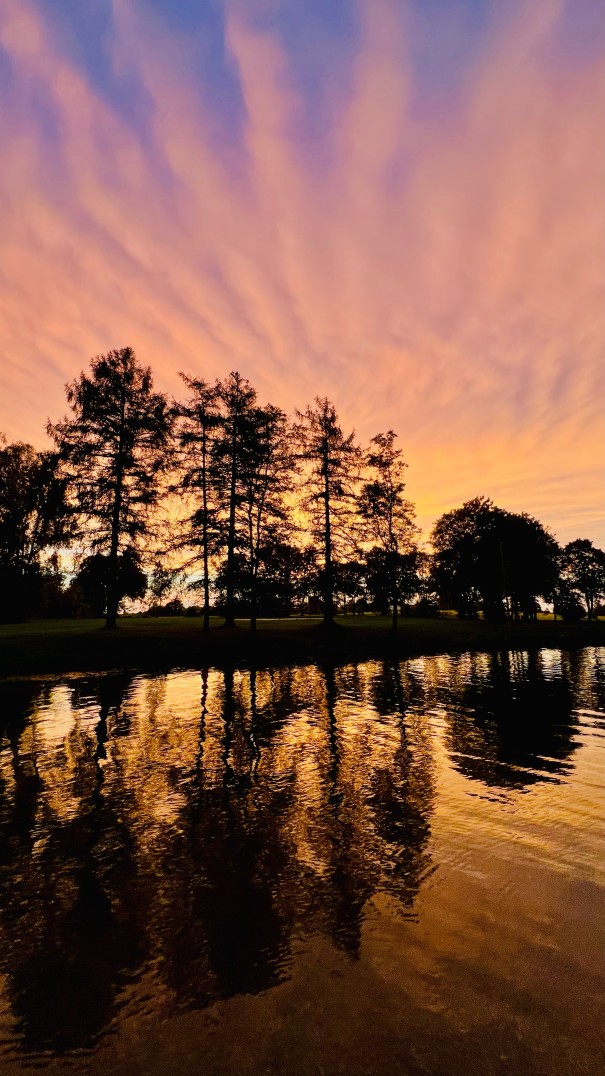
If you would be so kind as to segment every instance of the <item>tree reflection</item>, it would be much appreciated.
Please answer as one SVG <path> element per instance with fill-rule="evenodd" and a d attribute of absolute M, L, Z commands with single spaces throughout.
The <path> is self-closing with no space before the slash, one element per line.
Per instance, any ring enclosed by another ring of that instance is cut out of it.
<path fill-rule="evenodd" d="M 399 899 L 406 908 L 412 906 L 423 878 L 430 869 L 431 862 L 427 847 L 430 834 L 430 817 L 432 813 L 435 790 L 435 778 L 432 748 L 425 725 L 417 720 L 413 729 L 414 714 L 406 714 L 406 697 L 400 664 L 384 662 L 380 680 L 383 690 L 379 693 L 382 701 L 391 703 L 399 719 L 399 742 L 390 768 L 384 767 L 375 771 L 372 782 L 373 794 L 369 802 L 374 811 L 377 831 L 385 842 L 386 852 L 383 859 L 385 876 L 384 887 Z"/>
<path fill-rule="evenodd" d="M 250 730 L 255 711 L 235 688 L 235 670 L 224 669 L 220 717 L 223 725 L 220 780 L 206 772 L 204 756 L 207 682 L 202 679 L 200 740 L 195 777 L 189 784 L 178 824 L 161 850 L 160 872 L 169 883 L 152 926 L 153 944 L 177 1003 L 188 1008 L 205 1006 L 217 998 L 243 993 L 257 993 L 277 984 L 283 977 L 287 954 L 285 927 L 274 898 L 275 878 L 285 868 L 287 857 L 279 832 L 280 804 L 255 795 L 252 786 L 257 750 Z"/>
<path fill-rule="evenodd" d="M 324 804 L 321 814 L 317 858 L 329 867 L 313 879 L 313 915 L 311 920 L 353 959 L 359 956 L 366 902 L 380 891 L 389 892 L 407 908 L 412 905 L 429 862 L 427 851 L 434 787 L 434 776 L 429 743 L 422 731 L 412 745 L 408 740 L 400 669 L 386 662 L 375 676 L 369 693 L 366 677 L 359 677 L 359 667 L 338 670 L 325 661 L 321 668 L 325 687 L 325 752 L 320 761 L 323 776 Z M 379 731 L 371 699 L 378 683 L 383 698 L 392 693 L 395 704 L 386 728 Z"/>
<path fill-rule="evenodd" d="M 0 767 L 0 869 L 6 868 L 20 846 L 31 852 L 33 827 L 37 811 L 41 784 L 34 755 L 29 751 L 20 749 L 20 742 L 37 700 L 43 696 L 48 697 L 48 691 L 42 691 L 37 683 L 23 681 L 7 681 L 0 686 L 0 744 L 3 740 L 9 745 L 10 765 Z"/>
<path fill-rule="evenodd" d="M 571 684 L 587 675 L 581 663 L 571 658 L 556 677 L 537 657 L 497 655 L 418 667 L 389 660 L 338 667 L 334 662 L 270 670 L 229 668 L 151 678 L 122 675 L 82 679 L 70 685 L 5 685 L 0 764 L 0 913 L 7 941 L 0 960 L 24 1050 L 64 1052 L 93 1046 L 116 1017 L 126 984 L 148 974 L 161 982 L 162 1004 L 186 1010 L 208 1006 L 217 999 L 270 990 L 288 977 L 293 949 L 312 936 L 324 937 L 354 961 L 361 953 L 368 902 L 378 893 L 390 894 L 408 916 L 432 864 L 429 843 L 435 796 L 434 726 L 425 714 L 447 670 L 446 703 L 447 743 L 457 769 L 484 784 L 516 788 L 562 773 L 574 749 Z"/>
<path fill-rule="evenodd" d="M 322 667 L 325 689 L 326 741 L 325 785 L 326 797 L 326 818 L 328 822 L 328 857 L 330 872 L 318 895 L 324 907 L 325 929 L 335 944 L 355 959 L 359 955 L 363 906 L 372 893 L 369 867 L 356 825 L 354 793 L 351 783 L 343 773 L 336 711 L 338 695 L 334 665 L 326 661 Z"/>
<path fill-rule="evenodd" d="M 467 776 L 491 786 L 520 789 L 542 781 L 555 779 L 566 771 L 566 765 L 576 748 L 571 684 L 565 673 L 555 677 L 544 675 L 540 654 L 521 655 L 498 653 L 489 656 L 487 670 L 478 668 L 459 692 L 459 698 L 448 709 L 448 744 L 455 767 Z"/>
<path fill-rule="evenodd" d="M 93 735 L 80 736 L 78 765 L 79 813 L 62 819 L 53 812 L 44 775 L 44 742 L 33 737 L 28 750 L 38 781 L 36 798 L 38 810 L 19 820 L 20 841 L 11 841 L 4 858 L 2 884 L 0 888 L 0 914 L 10 944 L 4 948 L 2 963 L 9 982 L 13 1013 L 23 1046 L 29 1051 L 52 1050 L 59 1053 L 92 1045 L 112 1018 L 117 992 L 140 961 L 137 901 L 132 891 L 133 867 L 118 810 L 104 793 L 101 760 L 105 756 L 106 716 L 101 708 Z M 19 808 L 18 788 L 12 797 L 13 831 Z M 31 849 L 35 838 L 36 846 L 32 857 Z M 35 711 L 31 723 L 36 728 Z"/>

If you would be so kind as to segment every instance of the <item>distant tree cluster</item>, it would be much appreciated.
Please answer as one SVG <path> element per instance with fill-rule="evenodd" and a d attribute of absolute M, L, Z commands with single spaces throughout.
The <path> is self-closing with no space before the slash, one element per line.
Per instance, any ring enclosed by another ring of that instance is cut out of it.
<path fill-rule="evenodd" d="M 440 609 L 454 609 L 461 618 L 535 619 L 539 600 L 552 604 L 555 615 L 566 619 L 593 618 L 605 594 L 605 554 L 583 538 L 562 547 L 535 518 L 503 510 L 481 496 L 439 517 L 431 534 L 432 554 L 419 550 L 412 503 L 406 498 L 405 464 L 395 431 L 378 432 L 365 449 L 343 428 L 333 402 L 320 397 L 291 420 L 277 406 L 259 403 L 255 388 L 236 371 L 213 383 L 181 374 L 187 398 L 177 402 L 154 390 L 151 369 L 140 365 L 128 347 L 93 358 L 90 368 L 66 387 L 69 414 L 47 428 L 55 451 L 38 452 L 27 444 L 0 442 L 0 616 L 4 621 L 39 616 L 86 615 L 105 618 L 107 628 L 114 628 L 123 599 L 149 599 L 152 612 L 183 613 L 185 589 L 198 598 L 203 630 L 209 630 L 211 610 L 222 614 L 228 628 L 242 615 L 255 632 L 258 616 L 283 616 L 305 611 L 320 613 L 329 627 L 337 611 L 376 611 L 391 617 L 394 631 L 400 614 L 437 615 Z M 67 576 L 60 570 L 59 551 L 70 548 L 75 569 Z"/>

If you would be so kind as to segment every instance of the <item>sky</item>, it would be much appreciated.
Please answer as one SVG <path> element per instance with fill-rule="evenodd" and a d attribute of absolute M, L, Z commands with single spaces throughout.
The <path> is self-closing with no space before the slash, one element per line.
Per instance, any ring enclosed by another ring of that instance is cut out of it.
<path fill-rule="evenodd" d="M 439 514 L 483 494 L 504 508 L 534 514 L 563 541 L 586 536 L 605 548 L 605 138 L 603 121 L 605 16 L 595 0 L 177 0 L 0 0 L 0 431 L 43 448 L 45 423 L 65 413 L 64 387 L 99 353 L 129 345 L 154 372 L 156 388 L 179 395 L 179 371 L 212 380 L 236 369 L 253 382 L 262 401 L 301 410 L 318 395 L 333 399 L 347 434 L 354 427 L 361 441 L 393 427 L 408 464 L 408 490 L 426 534 Z"/>

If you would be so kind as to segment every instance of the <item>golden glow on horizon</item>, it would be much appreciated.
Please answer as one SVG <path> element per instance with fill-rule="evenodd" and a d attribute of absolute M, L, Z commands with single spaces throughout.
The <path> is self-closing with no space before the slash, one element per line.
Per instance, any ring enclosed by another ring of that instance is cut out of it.
<path fill-rule="evenodd" d="M 0 374 L 0 426 L 10 438 L 44 443 L 44 422 L 64 412 L 63 383 L 77 375 L 92 355 L 128 344 L 154 369 L 157 386 L 179 394 L 178 370 L 215 378 L 236 367 L 267 397 L 286 409 L 305 405 L 317 393 L 334 398 L 346 429 L 354 426 L 363 440 L 390 426 L 397 430 L 408 463 L 408 492 L 426 529 L 440 513 L 481 492 L 510 509 L 530 511 L 565 540 L 584 535 L 603 544 L 602 454 L 605 430 L 602 408 L 604 253 L 598 239 L 604 224 L 601 113 L 603 66 L 595 60 L 560 59 L 556 48 L 560 2 L 527 3 L 494 18 L 480 61 L 469 67 L 462 99 L 419 122 L 414 110 L 404 5 L 383 0 L 360 6 L 362 38 L 346 89 L 328 82 L 325 109 L 331 126 L 319 153 L 300 135 L 301 102 L 279 37 L 252 24 L 249 5 L 227 3 L 226 46 L 238 76 L 245 109 L 244 134 L 219 144 L 212 110 L 195 78 L 196 41 L 160 24 L 144 4 L 115 0 L 111 57 L 117 83 L 128 78 L 143 102 L 137 127 L 99 95 L 92 80 L 76 65 L 34 1 L 0 2 L 0 43 L 12 62 L 12 105 L 1 116 L 0 219 L 4 344 Z"/>

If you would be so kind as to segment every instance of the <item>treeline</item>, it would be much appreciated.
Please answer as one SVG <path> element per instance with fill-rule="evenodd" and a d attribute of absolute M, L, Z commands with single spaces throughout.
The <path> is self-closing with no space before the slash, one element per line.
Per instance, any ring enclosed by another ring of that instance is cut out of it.
<path fill-rule="evenodd" d="M 209 628 L 211 611 L 222 613 L 227 628 L 244 615 L 255 632 L 258 616 L 282 616 L 298 611 L 320 612 L 328 628 L 339 609 L 390 614 L 395 631 L 399 614 L 436 615 L 445 607 L 467 617 L 535 619 L 539 599 L 552 604 L 556 615 L 569 619 L 592 618 L 605 594 L 605 554 L 583 538 L 561 548 L 543 525 L 529 515 L 507 512 L 481 496 L 441 516 L 432 531 L 432 555 L 418 549 L 414 510 L 405 493 L 405 462 L 394 431 L 379 432 L 364 448 L 343 428 L 333 403 L 321 397 L 291 418 L 273 404 L 260 404 L 255 388 L 236 371 L 213 383 L 182 374 L 185 398 L 179 402 L 155 391 L 150 369 L 139 365 L 131 348 L 93 358 L 89 369 L 66 387 L 68 415 L 46 427 L 55 449 L 41 452 L 24 443 L 0 444 L 0 616 L 5 622 L 35 616 L 104 616 L 107 628 L 114 628 L 123 599 L 147 599 L 154 613 L 183 611 L 182 600 L 173 597 L 178 586 Z M 75 568 L 69 575 L 61 571 L 59 551 L 69 547 Z"/>

